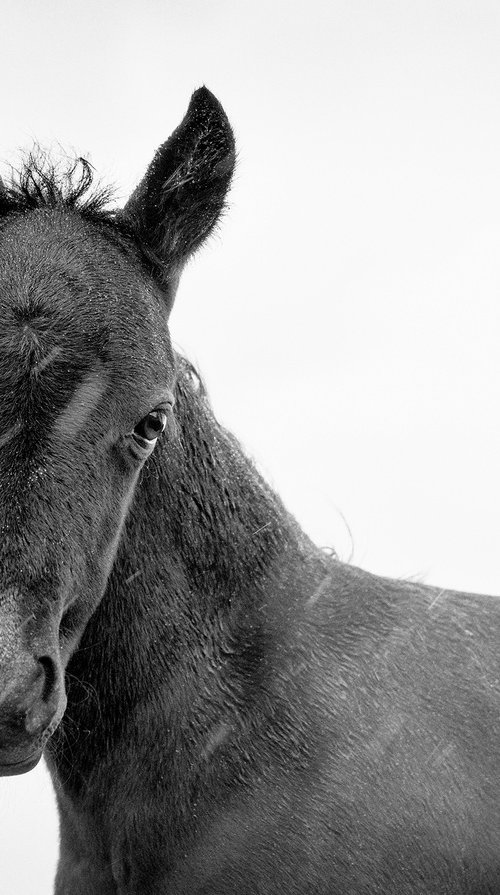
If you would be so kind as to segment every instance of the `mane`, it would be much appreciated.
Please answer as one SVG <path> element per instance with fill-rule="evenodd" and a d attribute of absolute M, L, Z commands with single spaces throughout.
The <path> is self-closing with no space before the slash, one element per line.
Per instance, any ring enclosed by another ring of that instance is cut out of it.
<path fill-rule="evenodd" d="M 112 223 L 115 212 L 107 206 L 115 193 L 112 188 L 95 183 L 93 166 L 87 159 L 80 157 L 62 162 L 56 162 L 41 148 L 37 147 L 26 156 L 22 167 L 18 170 L 12 168 L 10 180 L 0 185 L 0 212 L 5 213 L 13 212 L 24 213 L 31 210 L 47 208 L 63 208 L 75 210 L 83 217 L 98 222 Z"/>
<path fill-rule="evenodd" d="M 178 377 L 186 391 L 192 392 L 197 395 L 208 405 L 210 405 L 207 389 L 204 381 L 200 373 L 192 362 L 183 355 L 176 351 L 176 362 Z"/>

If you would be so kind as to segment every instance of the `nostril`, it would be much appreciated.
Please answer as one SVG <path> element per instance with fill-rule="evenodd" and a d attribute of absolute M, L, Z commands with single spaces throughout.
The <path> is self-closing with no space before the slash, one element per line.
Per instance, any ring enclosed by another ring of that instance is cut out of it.
<path fill-rule="evenodd" d="M 46 728 L 54 716 L 57 702 L 57 672 L 55 662 L 48 656 L 38 657 L 37 685 L 31 690 L 31 699 L 25 713 L 24 722 L 25 731 L 32 736 L 39 734 Z"/>
<path fill-rule="evenodd" d="M 55 663 L 49 656 L 42 656 L 38 658 L 38 662 L 42 667 L 44 675 L 44 683 L 41 695 L 42 700 L 47 703 L 54 689 L 57 677 Z"/>
<path fill-rule="evenodd" d="M 65 700 L 62 676 L 56 654 L 53 659 L 50 655 L 37 656 L 21 654 L 16 664 L 7 669 L 3 681 L 0 676 L 0 750 L 20 747 L 26 744 L 27 736 L 31 741 L 36 737 L 41 737 L 55 720 Z"/>

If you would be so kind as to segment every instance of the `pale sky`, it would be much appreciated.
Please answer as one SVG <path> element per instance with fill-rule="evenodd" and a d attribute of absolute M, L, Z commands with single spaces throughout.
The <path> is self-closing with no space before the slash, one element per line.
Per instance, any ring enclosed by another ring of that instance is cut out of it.
<path fill-rule="evenodd" d="M 497 535 L 500 527 L 500 172 L 500 5 L 492 0 L 380 0 L 194 0 L 90 0 L 76 5 L 69 0 L 4 0 L 2 7 L 2 118 L 0 159 L 13 164 L 34 139 L 88 155 L 105 180 L 116 182 L 122 200 L 130 193 L 157 148 L 181 120 L 193 89 L 204 83 L 219 97 L 234 125 L 240 160 L 230 206 L 219 233 L 185 272 L 171 324 L 173 339 L 201 368 L 220 419 L 236 433 L 317 543 L 335 546 L 343 557 L 383 575 L 415 577 L 443 586 L 500 593 Z M 47 773 L 42 766 L 27 776 L 0 781 L 0 895 L 50 895 L 57 851 L 57 822 Z"/>

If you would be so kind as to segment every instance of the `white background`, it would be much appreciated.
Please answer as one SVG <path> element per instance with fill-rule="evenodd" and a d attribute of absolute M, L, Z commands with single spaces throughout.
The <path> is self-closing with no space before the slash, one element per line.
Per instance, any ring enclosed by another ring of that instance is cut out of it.
<path fill-rule="evenodd" d="M 499 593 L 500 389 L 500 5 L 494 0 L 299 0 L 92 0 L 2 1 L 0 159 L 15 164 L 34 139 L 88 155 L 105 180 L 117 182 L 120 201 L 128 196 L 158 146 L 181 120 L 193 89 L 204 82 L 222 101 L 234 126 L 239 146 L 239 164 L 229 211 L 219 233 L 186 271 L 172 318 L 173 341 L 201 366 L 220 420 L 235 431 L 317 543 L 335 546 L 343 557 L 376 572 L 465 589 Z M 27 776 L 0 781 L 0 895 L 50 894 L 57 853 L 57 821 L 47 773 L 42 766 Z"/>

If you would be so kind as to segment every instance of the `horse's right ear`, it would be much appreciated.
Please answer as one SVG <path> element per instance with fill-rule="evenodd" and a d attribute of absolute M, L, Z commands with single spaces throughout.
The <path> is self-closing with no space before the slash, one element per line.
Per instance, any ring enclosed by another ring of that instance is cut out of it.
<path fill-rule="evenodd" d="M 194 92 L 184 119 L 166 143 L 159 148 L 143 179 L 130 198 L 120 216 L 131 223 L 142 244 L 151 251 L 160 264 L 166 280 L 175 278 L 186 261 L 212 231 L 223 210 L 235 163 L 235 147 L 232 129 L 221 105 L 207 88 L 203 87 Z"/>

